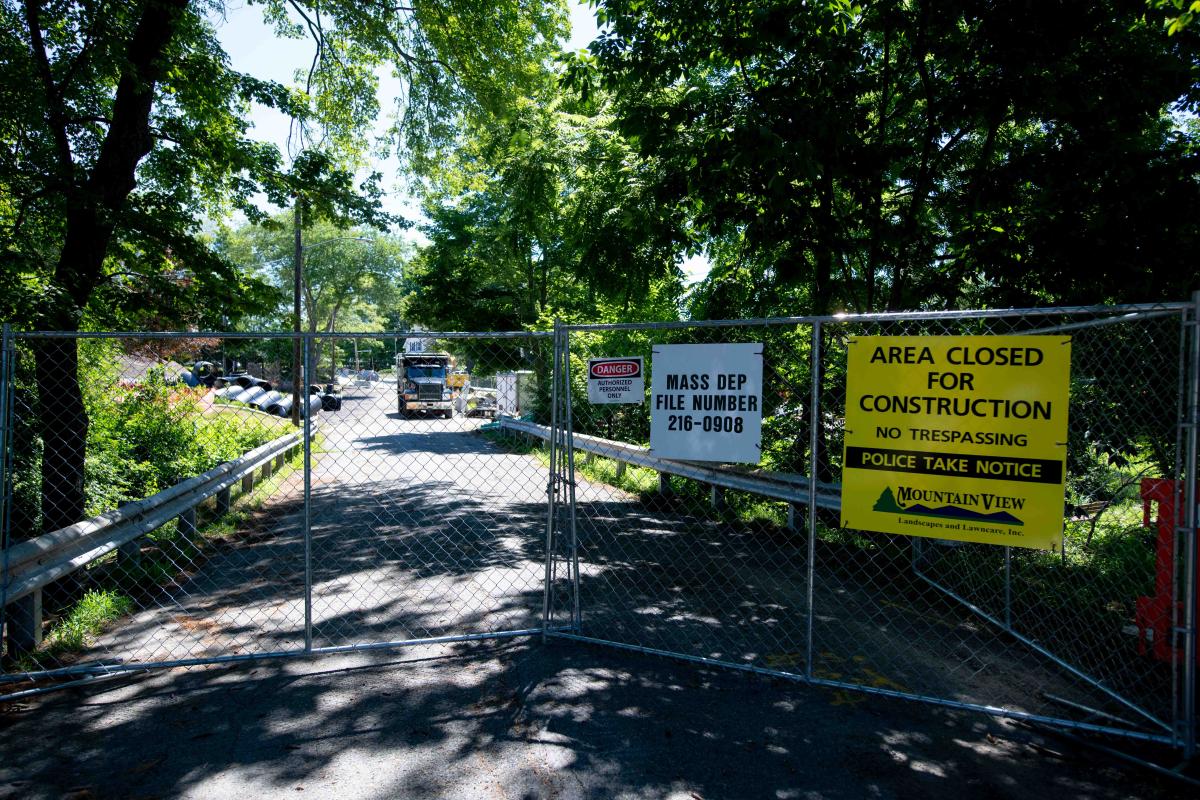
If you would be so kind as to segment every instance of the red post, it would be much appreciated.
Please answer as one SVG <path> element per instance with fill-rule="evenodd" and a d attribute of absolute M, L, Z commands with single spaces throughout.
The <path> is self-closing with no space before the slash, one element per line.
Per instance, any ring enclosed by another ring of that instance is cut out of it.
<path fill-rule="evenodd" d="M 1177 481 L 1157 478 L 1144 478 L 1141 483 L 1141 495 L 1143 503 L 1143 526 L 1150 527 L 1152 504 L 1158 505 L 1154 596 L 1140 596 L 1136 602 L 1136 625 L 1138 629 L 1139 654 L 1146 654 L 1148 645 L 1154 658 L 1162 661 L 1183 660 L 1183 648 L 1175 646 L 1172 631 L 1173 619 L 1184 619 L 1182 603 L 1174 601 L 1174 589 L 1176 585 L 1175 530 L 1182 523 L 1176 511 L 1176 499 L 1179 487 Z M 1200 569 L 1200 551 L 1197 556 Z"/>

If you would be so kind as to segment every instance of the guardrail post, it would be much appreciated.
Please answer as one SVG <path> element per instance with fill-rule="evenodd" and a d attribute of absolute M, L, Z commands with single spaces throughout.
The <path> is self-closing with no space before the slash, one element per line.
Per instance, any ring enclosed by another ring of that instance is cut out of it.
<path fill-rule="evenodd" d="M 228 486 L 218 491 L 215 497 L 215 511 L 218 518 L 225 516 L 229 512 L 231 505 L 231 490 Z"/>
<path fill-rule="evenodd" d="M 660 472 L 658 475 L 658 491 L 661 495 L 668 496 L 672 494 L 672 490 L 669 481 L 670 475 L 664 472 Z"/>
<path fill-rule="evenodd" d="M 241 478 L 241 490 L 242 496 L 253 492 L 255 484 L 255 475 L 252 469 Z"/>
<path fill-rule="evenodd" d="M 8 643 L 10 656 L 17 656 L 34 651 L 42 642 L 43 617 L 42 598 L 42 590 L 38 588 L 24 597 L 10 604 L 7 610 Z"/>
<path fill-rule="evenodd" d="M 275 457 L 274 462 L 274 467 L 276 471 L 280 470 L 284 467 L 286 460 L 286 453 L 280 453 Z"/>
<path fill-rule="evenodd" d="M 798 523 L 798 516 L 801 512 L 801 507 L 797 504 L 789 502 L 787 510 L 787 529 L 795 531 L 800 530 L 801 527 Z"/>
<path fill-rule="evenodd" d="M 719 511 L 723 511 L 726 507 L 725 488 L 714 485 L 710 485 L 710 502 L 714 510 Z"/>
<path fill-rule="evenodd" d="M 141 558 L 141 553 L 140 536 L 125 543 L 118 546 L 118 564 L 125 569 L 134 569 L 140 566 Z M 118 508 L 122 508 L 127 506 L 134 501 L 127 500 L 118 502 Z"/>
<path fill-rule="evenodd" d="M 589 452 L 585 454 L 584 460 L 584 464 L 590 466 L 595 462 L 596 457 L 594 453 Z"/>
<path fill-rule="evenodd" d="M 618 461 L 616 467 L 616 478 L 621 479 L 624 475 L 626 471 L 627 464 L 622 461 Z"/>
<path fill-rule="evenodd" d="M 176 529 L 178 534 L 185 542 L 189 544 L 193 542 L 197 533 L 197 526 L 195 506 L 193 505 L 179 515 L 176 521 Z"/>
<path fill-rule="evenodd" d="M 268 460 L 262 465 L 260 475 L 261 480 L 265 481 L 272 477 L 274 470 L 274 460 Z"/>

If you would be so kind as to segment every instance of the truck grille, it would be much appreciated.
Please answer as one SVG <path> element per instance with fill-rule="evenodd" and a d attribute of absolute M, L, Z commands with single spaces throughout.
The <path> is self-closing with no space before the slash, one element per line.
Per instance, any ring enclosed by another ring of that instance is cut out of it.
<path fill-rule="evenodd" d="M 442 398 L 442 389 L 440 385 L 436 384 L 418 384 L 418 399 L 421 401 L 440 401 Z"/>

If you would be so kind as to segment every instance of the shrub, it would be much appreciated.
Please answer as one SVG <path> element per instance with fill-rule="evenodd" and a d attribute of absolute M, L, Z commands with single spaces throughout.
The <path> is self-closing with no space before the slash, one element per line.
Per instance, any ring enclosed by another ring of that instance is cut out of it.
<path fill-rule="evenodd" d="M 88 516 L 116 507 L 120 501 L 141 499 L 167 488 L 179 481 L 204 472 L 280 435 L 275 421 L 204 408 L 204 389 L 194 389 L 167 382 L 161 370 L 152 370 L 140 382 L 112 381 L 111 353 L 101 351 L 81 360 L 91 374 L 84 376 L 85 402 L 90 422 L 85 477 Z"/>

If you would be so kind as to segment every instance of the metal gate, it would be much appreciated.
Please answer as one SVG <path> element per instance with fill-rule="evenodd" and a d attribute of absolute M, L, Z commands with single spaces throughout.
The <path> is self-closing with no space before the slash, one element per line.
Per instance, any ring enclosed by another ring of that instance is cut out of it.
<path fill-rule="evenodd" d="M 680 323 L 563 326 L 559 349 L 570 354 L 561 407 L 569 456 L 559 470 L 573 495 L 579 607 L 571 630 L 551 634 L 856 691 L 856 696 L 885 695 L 1193 747 L 1195 740 L 1195 566 L 1197 354 L 1195 303 L 1150 306 L 890 314 Z M 1066 333 L 1073 337 L 1064 548 L 1058 553 L 848 530 L 838 526 L 846 393 L 846 345 L 849 335 L 1034 334 Z M 643 405 L 591 405 L 586 402 L 585 366 L 591 356 L 643 356 L 649 366 L 658 344 L 761 342 L 764 364 L 762 461 L 756 468 L 659 459 L 648 449 L 650 411 Z M 555 618 L 572 621 L 565 607 Z"/>
<path fill-rule="evenodd" d="M 1196 740 L 1196 431 L 1200 353 L 1196 302 L 1146 306 L 923 313 L 648 324 L 558 325 L 553 332 L 312 334 L 15 333 L 4 330 L 2 369 L 4 654 L 0 694 L 44 691 L 44 678 L 83 680 L 130 670 L 536 634 L 594 642 L 856 691 L 847 702 L 887 695 L 1192 747 Z M 1060 332 L 1073 337 L 1064 549 L 1054 553 L 880 534 L 839 528 L 847 337 L 857 334 L 1020 334 Z M 761 342 L 764 364 L 762 461 L 754 467 L 660 459 L 648 450 L 650 410 L 646 405 L 589 405 L 584 370 L 588 357 L 641 355 L 651 369 L 657 344 Z"/>

